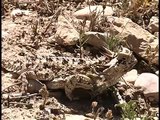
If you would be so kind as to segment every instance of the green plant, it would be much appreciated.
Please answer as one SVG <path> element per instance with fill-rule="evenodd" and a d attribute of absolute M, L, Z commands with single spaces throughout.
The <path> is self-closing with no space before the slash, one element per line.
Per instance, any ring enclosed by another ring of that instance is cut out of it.
<path fill-rule="evenodd" d="M 137 116 L 136 110 L 137 106 L 136 101 L 132 100 L 131 100 L 127 103 L 117 104 L 116 107 L 120 107 L 122 110 L 122 116 L 123 120 L 124 118 L 128 118 L 130 120 L 135 120 Z"/>
<path fill-rule="evenodd" d="M 121 40 L 117 39 L 119 38 L 113 35 L 111 36 L 106 38 L 107 48 L 112 51 L 115 52 L 117 52 L 119 48 L 118 49 L 120 41 Z"/>
<path fill-rule="evenodd" d="M 83 56 L 83 46 L 88 40 L 88 38 L 85 38 L 85 32 L 84 28 L 86 24 L 86 19 L 84 19 L 83 22 L 80 23 L 81 27 L 79 31 L 79 44 L 80 54 L 80 58 L 84 57 Z"/>
<path fill-rule="evenodd" d="M 126 46 L 126 42 L 122 40 L 124 39 L 120 37 L 118 33 L 117 35 L 112 34 L 111 30 L 109 33 L 112 35 L 108 36 L 107 36 L 105 40 L 106 44 L 106 48 L 113 52 L 117 53 L 117 51 L 118 53 L 121 47 L 122 46 Z"/>

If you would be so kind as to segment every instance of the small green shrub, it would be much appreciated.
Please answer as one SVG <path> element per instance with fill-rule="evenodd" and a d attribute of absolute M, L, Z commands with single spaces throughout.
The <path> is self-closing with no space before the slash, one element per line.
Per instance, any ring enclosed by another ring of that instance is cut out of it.
<path fill-rule="evenodd" d="M 135 120 L 137 116 L 137 114 L 136 110 L 137 106 L 136 101 L 132 100 L 131 99 L 128 103 L 118 104 L 117 103 L 116 107 L 121 107 L 122 111 L 122 116 L 123 120 L 124 118 L 128 118 L 130 120 Z"/>

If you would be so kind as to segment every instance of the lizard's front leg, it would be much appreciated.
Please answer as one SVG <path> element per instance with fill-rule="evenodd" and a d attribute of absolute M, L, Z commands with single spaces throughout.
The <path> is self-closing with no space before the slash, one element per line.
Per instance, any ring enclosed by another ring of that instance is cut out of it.
<path fill-rule="evenodd" d="M 34 71 L 27 71 L 23 72 L 18 78 L 18 81 L 22 82 L 22 86 L 21 91 L 25 93 L 27 93 L 29 81 L 28 83 L 29 78 L 30 79 L 36 79 L 36 75 L 35 75 Z"/>
<path fill-rule="evenodd" d="M 66 78 L 65 89 L 65 93 L 67 97 L 71 100 L 75 100 L 79 99 L 77 96 L 77 98 L 73 96 L 73 91 L 77 88 L 81 88 L 85 90 L 93 90 L 93 86 L 92 81 L 90 78 L 90 77 L 87 76 L 82 74 L 78 74 L 76 75 L 72 75 Z"/>

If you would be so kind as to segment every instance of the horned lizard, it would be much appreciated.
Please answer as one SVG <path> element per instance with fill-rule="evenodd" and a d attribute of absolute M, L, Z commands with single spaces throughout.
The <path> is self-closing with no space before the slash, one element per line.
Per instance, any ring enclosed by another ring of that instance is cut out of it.
<path fill-rule="evenodd" d="M 28 84 L 28 80 L 32 79 L 42 81 L 46 81 L 45 83 L 48 89 L 64 89 L 65 91 L 66 96 L 71 100 L 79 99 L 73 95 L 73 91 L 78 88 L 84 89 L 85 90 L 89 90 L 91 96 L 96 96 L 100 94 L 105 91 L 108 87 L 115 85 L 119 80 L 119 78 L 125 74 L 128 71 L 133 68 L 133 67 L 137 62 L 137 60 L 129 49 L 123 47 L 121 51 L 117 53 L 117 54 L 112 60 L 108 62 L 104 56 L 103 59 L 94 59 L 96 60 L 65 57 L 54 57 L 50 56 L 46 57 L 36 57 L 31 60 L 21 61 L 16 60 L 16 61 L 8 59 L 3 59 L 2 57 L 2 68 L 3 68 L 8 71 L 13 73 L 17 73 L 19 75 L 18 80 L 20 80 L 24 82 L 24 86 Z"/>

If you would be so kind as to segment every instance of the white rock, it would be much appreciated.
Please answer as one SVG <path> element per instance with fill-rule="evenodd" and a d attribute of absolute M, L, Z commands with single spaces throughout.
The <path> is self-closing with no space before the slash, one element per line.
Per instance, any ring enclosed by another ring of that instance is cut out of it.
<path fill-rule="evenodd" d="M 134 83 L 138 76 L 137 70 L 136 69 L 132 69 L 132 70 L 126 73 L 123 77 L 124 80 L 131 83 Z"/>
<path fill-rule="evenodd" d="M 148 48 L 148 46 L 151 46 L 151 53 L 153 54 L 155 51 L 156 46 L 159 44 L 158 38 L 151 34 L 151 33 L 144 29 L 140 26 L 128 18 L 122 17 L 115 17 L 112 16 L 108 17 L 108 19 L 112 24 L 113 22 L 112 32 L 115 32 L 113 33 L 118 34 L 118 36 L 122 38 L 126 41 L 130 48 L 131 49 L 137 54 L 143 58 L 147 60 L 150 59 L 147 56 L 146 51 Z M 158 60 L 159 56 L 158 52 L 154 57 L 151 62 L 157 64 L 157 65 L 159 64 Z"/>
<path fill-rule="evenodd" d="M 74 15 L 74 16 L 80 19 L 86 18 L 86 16 L 89 20 L 89 16 L 92 14 L 90 13 L 95 11 L 97 15 L 98 14 L 103 15 L 103 7 L 100 5 L 96 5 L 94 6 L 86 7 L 86 8 L 79 10 L 72 14 Z M 104 10 L 104 16 L 109 16 L 113 15 L 114 11 L 113 11 L 112 7 L 106 6 L 106 8 Z"/>
<path fill-rule="evenodd" d="M 159 18 L 155 16 L 153 16 L 150 20 L 150 22 L 148 26 L 150 32 L 152 33 L 159 32 Z"/>
<path fill-rule="evenodd" d="M 159 120 L 159 117 L 154 117 L 154 120 Z"/>
<path fill-rule="evenodd" d="M 150 73 L 143 73 L 139 75 L 135 82 L 134 86 L 138 87 L 139 86 L 143 88 L 144 90 L 144 95 L 149 98 L 151 98 L 157 101 L 158 101 L 159 87 L 159 79 L 157 75 Z"/>

